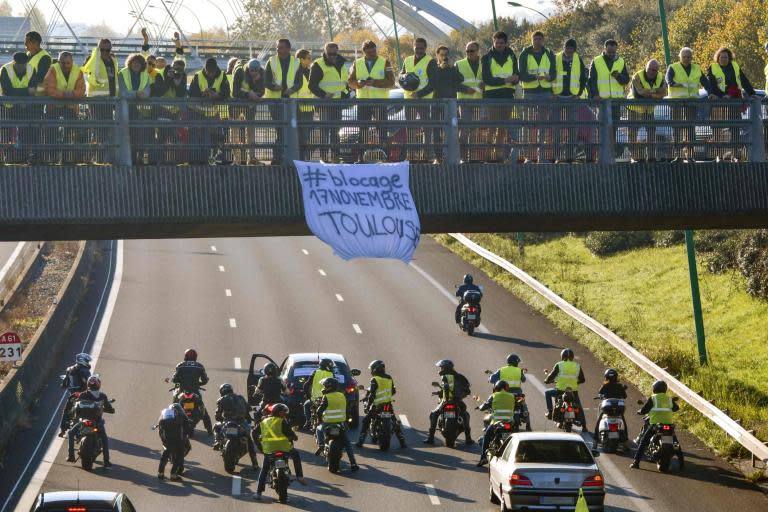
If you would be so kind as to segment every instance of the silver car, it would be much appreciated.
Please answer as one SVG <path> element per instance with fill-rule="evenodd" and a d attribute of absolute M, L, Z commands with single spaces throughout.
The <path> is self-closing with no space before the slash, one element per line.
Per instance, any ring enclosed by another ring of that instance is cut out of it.
<path fill-rule="evenodd" d="M 599 453 L 590 450 L 582 438 L 576 434 L 540 432 L 514 433 L 504 445 L 500 456 L 491 458 L 489 465 L 489 495 L 491 502 L 501 505 L 501 510 L 556 510 L 561 511 L 574 510 L 580 487 L 582 489 L 590 511 L 600 512 L 604 510 L 605 489 L 603 476 L 594 459 Z"/>

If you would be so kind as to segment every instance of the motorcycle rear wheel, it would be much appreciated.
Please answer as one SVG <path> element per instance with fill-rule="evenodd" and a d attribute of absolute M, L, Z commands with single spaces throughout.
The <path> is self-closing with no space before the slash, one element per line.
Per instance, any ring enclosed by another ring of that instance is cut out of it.
<path fill-rule="evenodd" d="M 95 440 L 90 437 L 86 437 L 82 442 L 79 449 L 79 454 L 81 462 L 81 467 L 85 470 L 89 471 L 92 470 L 95 458 L 94 454 L 96 450 L 95 444 Z"/>
<path fill-rule="evenodd" d="M 379 425 L 378 436 L 378 444 L 380 451 L 388 451 L 390 446 L 391 434 L 391 426 L 389 421 L 381 421 Z"/>
<path fill-rule="evenodd" d="M 342 447 L 341 442 L 336 439 L 332 439 L 329 443 L 328 453 L 327 458 L 327 467 L 331 473 L 336 473 L 339 471 Z"/>
<path fill-rule="evenodd" d="M 288 500 L 288 483 L 289 485 L 288 477 L 285 471 L 279 470 L 277 476 L 277 481 L 275 485 L 278 496 L 279 502 L 285 504 Z"/>
<path fill-rule="evenodd" d="M 239 459 L 237 453 L 238 449 L 237 442 L 231 440 L 227 440 L 224 447 L 222 451 L 222 455 L 224 463 L 225 471 L 230 474 L 232 474 L 235 472 L 235 468 Z"/>

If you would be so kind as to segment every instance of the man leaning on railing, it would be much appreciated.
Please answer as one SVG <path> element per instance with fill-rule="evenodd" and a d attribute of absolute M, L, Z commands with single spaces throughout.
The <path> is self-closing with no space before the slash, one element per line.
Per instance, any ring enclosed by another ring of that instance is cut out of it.
<path fill-rule="evenodd" d="M 117 75 L 119 68 L 117 59 L 112 53 L 112 42 L 108 39 L 101 39 L 82 68 L 84 74 L 86 78 L 86 93 L 89 98 L 97 98 L 114 97 L 118 95 Z M 112 123 L 114 118 L 113 104 L 106 103 L 89 103 L 89 111 L 90 119 L 95 122 L 92 128 L 92 140 L 96 147 L 95 155 L 93 159 L 95 163 L 110 163 L 113 155 L 105 147 L 110 141 L 110 131 L 106 127 L 107 123 Z"/>
<path fill-rule="evenodd" d="M 348 83 L 349 78 L 346 59 L 339 54 L 338 44 L 331 42 L 325 44 L 323 55 L 314 62 L 310 68 L 309 85 L 310 91 L 318 98 L 331 100 L 348 98 Z M 339 161 L 340 152 L 339 147 L 340 142 L 338 121 L 342 118 L 342 106 L 323 105 L 318 108 L 321 123 L 324 122 L 330 125 L 322 130 L 323 144 L 330 147 L 330 160 Z"/>
<path fill-rule="evenodd" d="M 555 124 L 554 141 L 554 147 L 557 152 L 556 163 L 563 162 L 572 163 L 577 157 L 577 145 L 583 144 L 585 160 L 589 154 L 588 145 L 595 142 L 594 130 L 589 127 L 576 127 L 570 124 L 574 121 L 593 121 L 593 114 L 587 105 L 570 105 L 562 107 L 555 106 L 553 119 Z M 567 39 L 563 46 L 563 50 L 555 55 L 555 64 L 556 72 L 552 90 L 555 99 L 576 100 L 581 98 L 586 89 L 588 71 L 581 56 L 577 51 L 577 43 L 575 39 Z M 565 128 L 560 127 L 565 124 Z"/>
<path fill-rule="evenodd" d="M 61 129 L 55 125 L 46 130 L 45 142 L 56 146 L 60 144 L 61 148 L 51 153 L 42 155 L 44 161 L 68 164 L 78 163 L 87 157 L 83 154 L 77 155 L 75 148 L 83 144 L 86 139 L 86 134 L 80 132 L 84 129 L 73 125 L 79 115 L 79 104 L 69 103 L 65 105 L 49 104 L 46 108 L 47 120 L 58 119 L 63 120 Z M 58 61 L 50 67 L 43 84 L 46 96 L 58 100 L 76 100 L 85 97 L 85 82 L 80 66 L 74 64 L 73 56 L 70 52 L 64 51 L 59 54 Z"/>
<path fill-rule="evenodd" d="M 630 158 L 633 163 L 641 160 L 655 162 L 657 158 L 656 145 L 655 104 L 648 105 L 628 105 L 628 121 L 633 122 L 640 122 L 644 121 L 647 123 L 644 127 L 646 131 L 645 146 L 642 148 L 639 140 L 640 124 L 630 124 L 628 131 L 630 147 Z M 667 93 L 667 87 L 664 81 L 663 74 L 659 72 L 660 64 L 658 60 L 652 59 L 647 62 L 645 69 L 636 72 L 633 76 L 630 85 L 628 98 L 633 99 L 659 100 L 665 97 Z"/>
<path fill-rule="evenodd" d="M 191 151 L 192 155 L 190 163 L 197 164 L 204 164 L 208 163 L 211 151 L 215 150 L 214 161 L 219 164 L 223 162 L 225 155 L 221 145 L 224 140 L 224 129 L 221 124 L 220 108 L 225 106 L 211 103 L 216 102 L 223 102 L 230 97 L 229 83 L 225 76 L 224 71 L 220 69 L 215 58 L 208 58 L 204 68 L 195 74 L 189 87 L 189 97 L 208 100 L 208 103 L 199 103 L 189 108 L 190 127 Z"/>
<path fill-rule="evenodd" d="M 34 158 L 28 147 L 33 142 L 33 138 L 40 139 L 33 136 L 32 131 L 36 129 L 31 126 L 29 106 L 36 107 L 36 105 L 27 105 L 15 103 L 4 103 L 0 109 L 0 121 L 3 125 L 2 132 L 2 146 L 5 163 L 13 164 L 31 162 Z M 12 61 L 4 65 L 0 71 L 0 86 L 3 96 L 22 97 L 29 97 L 35 94 L 36 85 L 32 69 L 28 64 L 28 55 L 22 52 L 16 52 Z"/>

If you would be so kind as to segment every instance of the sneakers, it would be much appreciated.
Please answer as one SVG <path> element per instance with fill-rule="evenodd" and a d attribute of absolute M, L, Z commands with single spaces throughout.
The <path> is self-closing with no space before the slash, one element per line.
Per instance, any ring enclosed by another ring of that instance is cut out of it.
<path fill-rule="evenodd" d="M 475 441 L 470 437 L 465 439 L 465 445 L 468 446 L 475 444 Z"/>
<path fill-rule="evenodd" d="M 170 479 L 172 481 L 181 481 L 182 479 L 182 477 L 180 475 L 171 473 L 169 480 Z"/>
<path fill-rule="evenodd" d="M 296 480 L 299 483 L 304 486 L 308 485 L 305 478 L 303 477 L 297 477 Z"/>
<path fill-rule="evenodd" d="M 435 441 L 433 436 L 430 436 L 422 441 L 425 444 L 435 445 Z"/>
<path fill-rule="evenodd" d="M 552 414 L 551 412 L 547 412 L 546 414 L 545 412 L 545 417 L 549 420 L 553 419 L 552 418 Z"/>
<path fill-rule="evenodd" d="M 487 464 L 488 462 L 487 458 L 485 457 L 484 457 L 480 459 L 480 460 L 476 465 L 476 467 L 481 467 Z"/>
<path fill-rule="evenodd" d="M 350 468 L 352 472 L 357 471 L 359 470 L 359 466 L 355 463 L 351 463 L 351 467 Z"/>
<path fill-rule="evenodd" d="M 104 468 L 107 469 L 112 467 L 112 466 L 111 462 L 107 461 L 105 461 L 103 465 Z"/>
<path fill-rule="evenodd" d="M 638 461 L 634 461 L 630 464 L 629 468 L 632 469 L 638 469 L 639 467 L 639 463 Z"/>

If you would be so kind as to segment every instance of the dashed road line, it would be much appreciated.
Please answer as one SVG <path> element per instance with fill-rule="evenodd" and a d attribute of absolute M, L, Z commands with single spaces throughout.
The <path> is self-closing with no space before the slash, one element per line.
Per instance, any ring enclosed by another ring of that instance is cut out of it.
<path fill-rule="evenodd" d="M 405 414 L 400 414 L 398 416 L 403 427 L 407 428 L 411 428 L 411 426 Z"/>
<path fill-rule="evenodd" d="M 234 357 L 234 365 L 235 369 L 239 369 L 238 370 L 242 368 L 242 364 L 241 359 L 240 357 Z"/>
<path fill-rule="evenodd" d="M 440 505 L 440 501 L 435 488 L 434 485 L 430 484 L 425 484 L 426 491 L 429 497 L 430 501 L 432 505 Z"/>
<path fill-rule="evenodd" d="M 345 301 L 344 300 L 342 296 L 342 295 L 337 293 L 335 296 L 336 296 L 337 301 L 341 302 Z"/>
<path fill-rule="evenodd" d="M 234 496 L 237 496 L 241 494 L 242 481 L 241 477 L 237 475 L 233 475 L 232 478 L 231 494 Z"/>
<path fill-rule="evenodd" d="M 306 249 L 302 249 L 303 254 L 305 255 L 309 255 L 309 253 Z"/>
<path fill-rule="evenodd" d="M 219 265 L 218 268 L 220 272 L 225 272 L 225 267 L 223 265 Z"/>
<path fill-rule="evenodd" d="M 210 246 L 211 251 L 213 252 L 217 252 L 217 247 L 215 245 L 211 245 L 213 246 Z"/>
<path fill-rule="evenodd" d="M 318 269 L 318 271 L 321 276 L 325 276 L 327 275 L 325 271 L 322 269 Z"/>
<path fill-rule="evenodd" d="M 362 334 L 362 330 L 358 324 L 352 324 L 352 326 L 354 330 L 357 334 Z"/>
<path fill-rule="evenodd" d="M 231 297 L 232 295 L 231 289 L 225 289 L 225 294 L 227 297 Z"/>
<path fill-rule="evenodd" d="M 236 319 L 234 318 L 230 318 L 229 320 L 229 324 L 231 328 L 236 328 L 237 326 Z"/>

